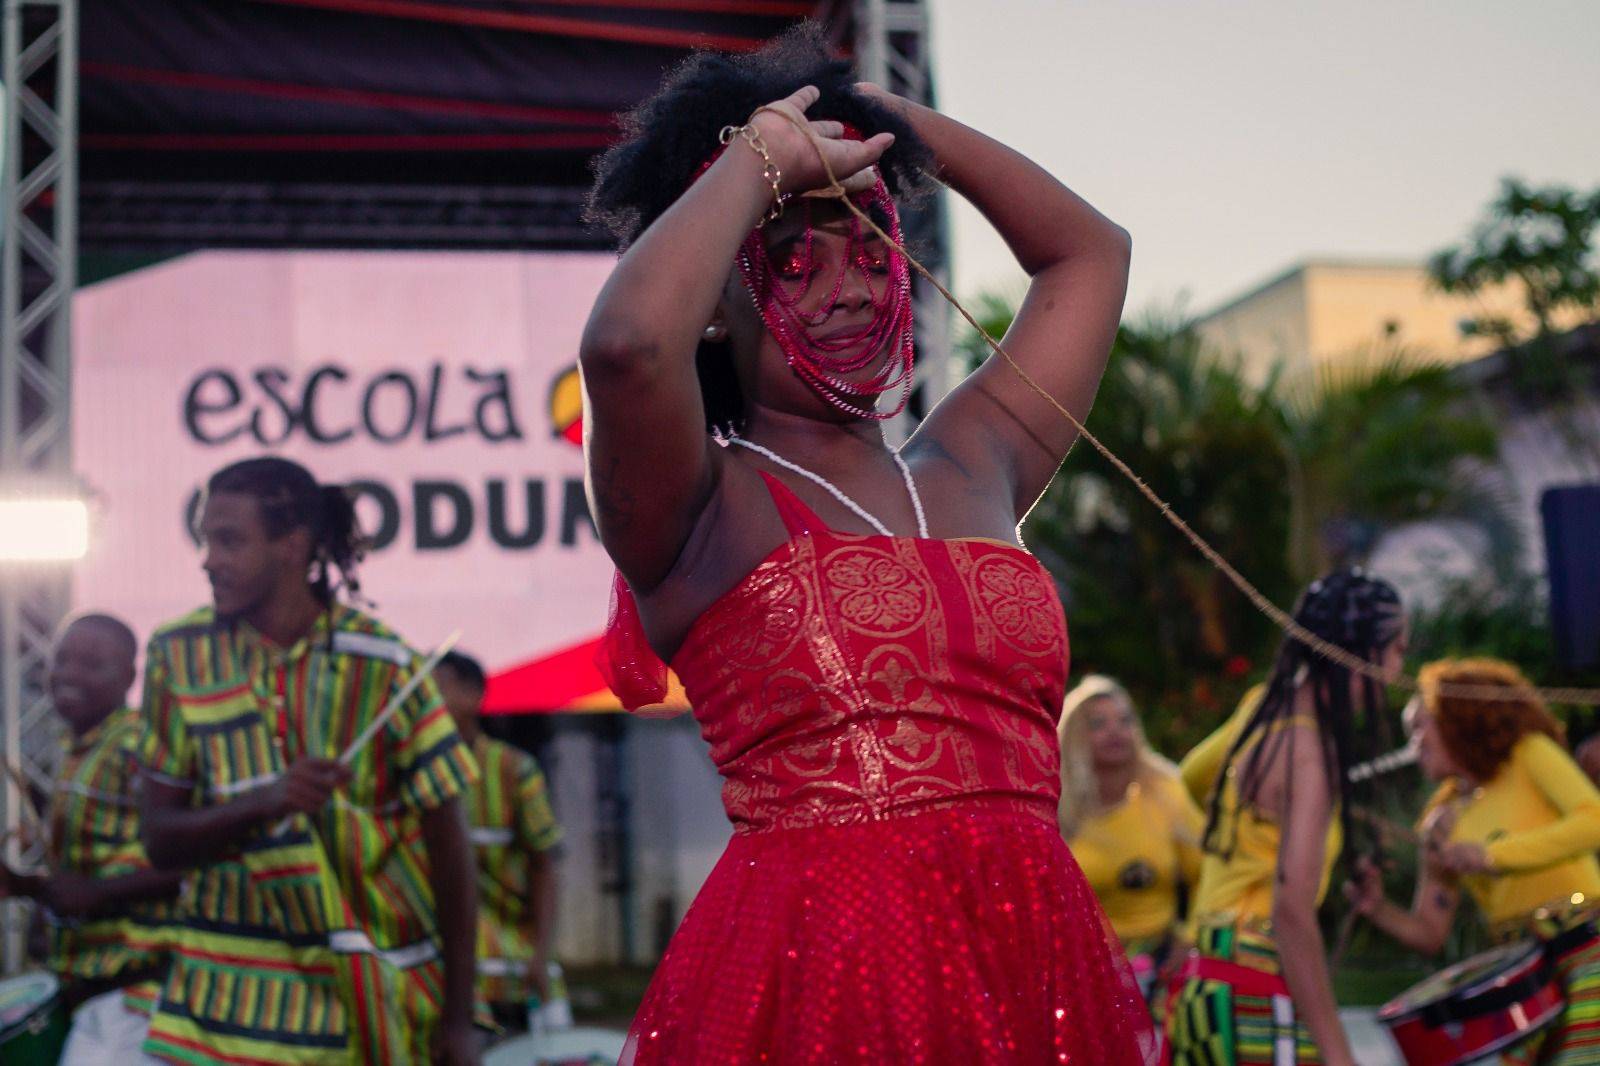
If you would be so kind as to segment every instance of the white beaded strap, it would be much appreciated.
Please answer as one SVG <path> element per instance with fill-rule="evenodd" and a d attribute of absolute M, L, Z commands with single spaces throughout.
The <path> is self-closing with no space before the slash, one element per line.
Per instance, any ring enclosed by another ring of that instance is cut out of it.
<path fill-rule="evenodd" d="M 913 505 L 919 537 L 929 539 L 929 534 L 923 507 L 917 487 L 908 465 L 898 450 L 891 453 L 894 460 L 901 472 L 910 498 Z"/>
<path fill-rule="evenodd" d="M 842 504 L 884 537 L 894 536 L 885 525 L 825 478 L 789 460 L 767 448 L 736 436 L 729 436 L 727 441 L 763 455 L 776 464 L 810 480 L 823 488 Z M 892 456 L 903 477 L 916 514 L 919 536 L 926 538 L 928 534 L 922 504 L 909 468 L 897 451 Z"/>

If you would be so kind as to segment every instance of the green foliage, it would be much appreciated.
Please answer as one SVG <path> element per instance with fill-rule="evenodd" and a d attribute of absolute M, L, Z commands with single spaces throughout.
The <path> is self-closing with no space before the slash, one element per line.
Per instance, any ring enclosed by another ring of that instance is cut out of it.
<path fill-rule="evenodd" d="M 1027 540 L 1063 582 L 1072 620 L 1076 670 L 1109 672 L 1127 682 L 1146 708 L 1151 740 L 1168 751 L 1203 736 L 1242 693 L 1248 676 L 1270 644 L 1271 628 L 1135 488 L 1088 447 L 1078 447 L 1027 522 Z M 1201 534 L 1278 601 L 1293 593 L 1283 548 L 1288 530 L 1287 460 L 1280 446 L 1280 417 L 1268 392 L 1249 386 L 1236 368 L 1211 358 L 1187 326 L 1154 318 L 1119 331 L 1090 429 Z"/>
<path fill-rule="evenodd" d="M 1420 518 L 1461 518 L 1475 523 L 1488 534 L 1492 561 L 1500 574 L 1509 574 L 1521 544 L 1508 504 L 1486 479 L 1456 476 L 1463 459 L 1491 463 L 1498 454 L 1498 436 L 1490 414 L 1442 364 L 1418 361 L 1397 350 L 1381 358 L 1326 365 L 1313 381 L 1285 395 L 1281 406 L 1287 451 L 1292 455 L 1290 492 L 1294 510 L 1289 548 L 1292 573 L 1301 584 L 1335 567 L 1363 562 L 1386 530 Z"/>
<path fill-rule="evenodd" d="M 978 295 L 971 310 L 974 318 L 988 335 L 1000 341 L 1012 321 L 1021 296 L 1001 292 L 986 292 Z M 976 368 L 993 353 L 984 338 L 964 322 L 956 340 L 956 348 L 968 373 Z"/>
<path fill-rule="evenodd" d="M 1522 329 L 1506 317 L 1485 313 L 1468 320 L 1466 332 L 1493 337 L 1505 351 L 1513 384 L 1526 401 L 1550 410 L 1573 458 L 1600 472 L 1600 447 L 1573 410 L 1588 387 L 1581 367 L 1565 356 L 1558 341 L 1562 328 L 1600 317 L 1600 255 L 1593 244 L 1600 225 L 1600 186 L 1586 193 L 1562 186 L 1533 187 L 1509 177 L 1463 244 L 1438 251 L 1428 262 L 1433 283 L 1444 292 L 1472 296 L 1506 283 L 1520 291 L 1531 326 Z"/>
<path fill-rule="evenodd" d="M 1525 574 L 1489 587 L 1466 580 L 1448 585 L 1438 603 L 1412 615 L 1410 658 L 1415 665 L 1442 658 L 1484 656 L 1512 661 L 1536 683 L 1548 687 L 1600 687 L 1600 670 L 1577 672 L 1564 668 L 1557 654 L 1540 579 Z M 1568 720 L 1572 740 L 1596 731 L 1595 712 L 1557 706 L 1552 709 Z"/>
<path fill-rule="evenodd" d="M 1410 520 L 1459 517 L 1488 529 L 1497 560 L 1511 560 L 1518 545 L 1507 508 L 1477 479 L 1457 476 L 1463 458 L 1489 463 L 1498 451 L 1492 423 L 1444 368 L 1394 357 L 1328 374 L 1295 391 L 1273 378 L 1254 386 L 1235 363 L 1207 350 L 1187 323 L 1172 316 L 1152 316 L 1119 329 L 1089 428 L 1188 523 L 1276 603 L 1289 604 L 1299 587 L 1333 564 L 1362 563 L 1383 532 Z M 1061 582 L 1073 632 L 1074 673 L 1103 672 L 1120 678 L 1140 701 L 1151 740 L 1160 750 L 1182 752 L 1216 726 L 1249 684 L 1264 674 L 1279 639 L 1277 632 L 1135 487 L 1086 445 L 1075 449 L 1025 525 L 1026 540 Z M 997 337 L 1011 322 L 1011 302 L 992 294 L 978 301 L 980 322 Z M 975 366 L 983 341 L 969 330 L 960 344 Z"/>
<path fill-rule="evenodd" d="M 1585 193 L 1561 186 L 1533 187 L 1515 178 L 1505 178 L 1498 198 L 1492 201 L 1464 244 L 1439 251 L 1429 260 L 1429 270 L 1437 286 L 1445 292 L 1475 296 L 1486 288 L 1512 282 L 1521 287 L 1527 310 L 1534 321 L 1534 336 L 1550 334 L 1555 320 L 1563 311 L 1575 311 L 1585 318 L 1600 315 L 1600 274 L 1593 245 L 1594 232 L 1600 225 L 1600 188 Z M 1530 339 L 1503 318 L 1483 314 L 1470 323 L 1470 331 L 1492 336 L 1508 347 Z"/>

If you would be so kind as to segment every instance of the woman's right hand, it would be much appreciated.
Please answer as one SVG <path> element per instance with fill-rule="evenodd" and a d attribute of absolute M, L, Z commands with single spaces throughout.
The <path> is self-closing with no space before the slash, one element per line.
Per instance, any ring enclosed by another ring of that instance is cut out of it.
<path fill-rule="evenodd" d="M 1356 912 L 1364 917 L 1370 917 L 1385 899 L 1380 868 L 1371 858 L 1363 857 L 1356 861 L 1353 877 L 1344 884 L 1344 894 Z"/>
<path fill-rule="evenodd" d="M 808 119 L 804 113 L 820 99 L 820 90 L 806 85 L 789 96 L 761 107 L 750 120 L 767 146 L 773 162 L 781 170 L 780 189 L 784 195 L 797 195 L 829 187 L 828 169 L 848 191 L 857 191 L 865 175 L 870 184 L 870 169 L 894 141 L 892 133 L 879 133 L 861 141 L 845 139 L 843 125 L 837 121 Z"/>
<path fill-rule="evenodd" d="M 288 817 L 298 813 L 314 813 L 324 806 L 336 790 L 348 784 L 352 777 L 350 769 L 339 760 L 302 756 L 292 762 L 280 776 L 263 788 L 264 804 L 269 819 L 274 820 Z"/>

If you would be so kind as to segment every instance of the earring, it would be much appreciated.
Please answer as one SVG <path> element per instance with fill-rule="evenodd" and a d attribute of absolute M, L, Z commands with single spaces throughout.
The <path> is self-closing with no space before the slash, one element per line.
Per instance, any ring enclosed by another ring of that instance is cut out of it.
<path fill-rule="evenodd" d="M 703 337 L 706 342 L 719 342 L 726 338 L 726 328 L 719 324 L 714 323 L 707 326 L 703 331 Z"/>

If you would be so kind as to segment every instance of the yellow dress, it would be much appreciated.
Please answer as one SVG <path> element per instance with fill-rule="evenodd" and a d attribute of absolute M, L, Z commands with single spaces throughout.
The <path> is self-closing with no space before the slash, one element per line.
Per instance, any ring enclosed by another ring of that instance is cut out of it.
<path fill-rule="evenodd" d="M 1281 971 L 1271 925 L 1281 829 L 1278 821 L 1240 802 L 1235 772 L 1223 775 L 1218 810 L 1220 825 L 1214 844 L 1227 853 L 1206 852 L 1190 910 L 1196 962 L 1177 985 L 1165 1018 L 1173 1066 L 1203 1066 L 1222 1061 L 1238 1066 L 1317 1063 L 1320 1059 L 1306 1027 L 1296 1017 Z M 1209 790 L 1229 749 L 1261 697 L 1260 690 L 1250 692 L 1232 719 L 1199 747 L 1200 759 L 1186 759 L 1183 768 L 1186 787 Z M 1343 838 L 1336 816 L 1327 831 L 1317 897 L 1318 905 L 1326 894 Z M 1273 727 L 1275 731 L 1309 719 L 1289 717 Z M 1233 765 L 1241 765 L 1248 754 L 1243 752 Z"/>
<path fill-rule="evenodd" d="M 1205 809 L 1226 755 L 1245 724 L 1257 709 L 1266 691 L 1265 684 L 1258 684 L 1247 691 L 1231 716 L 1226 722 L 1188 753 L 1180 764 L 1179 771 L 1183 782 L 1194 802 Z"/>
<path fill-rule="evenodd" d="M 1082 820 L 1068 844 L 1123 945 L 1165 937 L 1177 920 L 1178 884 L 1195 885 L 1201 861 L 1199 842 L 1204 829 L 1203 816 L 1177 777 L 1161 777 L 1147 783 L 1133 782 L 1123 802 Z"/>
<path fill-rule="evenodd" d="M 1276 820 L 1247 805 L 1241 809 L 1235 777 L 1231 772 L 1224 783 L 1219 809 L 1218 844 L 1229 854 L 1207 853 L 1204 857 L 1191 913 L 1199 920 L 1220 920 L 1264 929 L 1270 921 L 1281 829 Z M 1190 791 L 1202 786 L 1208 795 L 1227 752 L 1264 695 L 1264 685 L 1247 692 L 1234 716 L 1185 759 L 1180 770 Z M 1334 865 L 1342 846 L 1342 832 L 1336 816 L 1330 823 L 1324 849 L 1324 860 L 1317 896 L 1319 906 L 1326 894 Z M 1288 718 L 1274 726 L 1274 731 L 1309 719 Z M 1234 765 L 1244 763 L 1244 752 Z"/>

